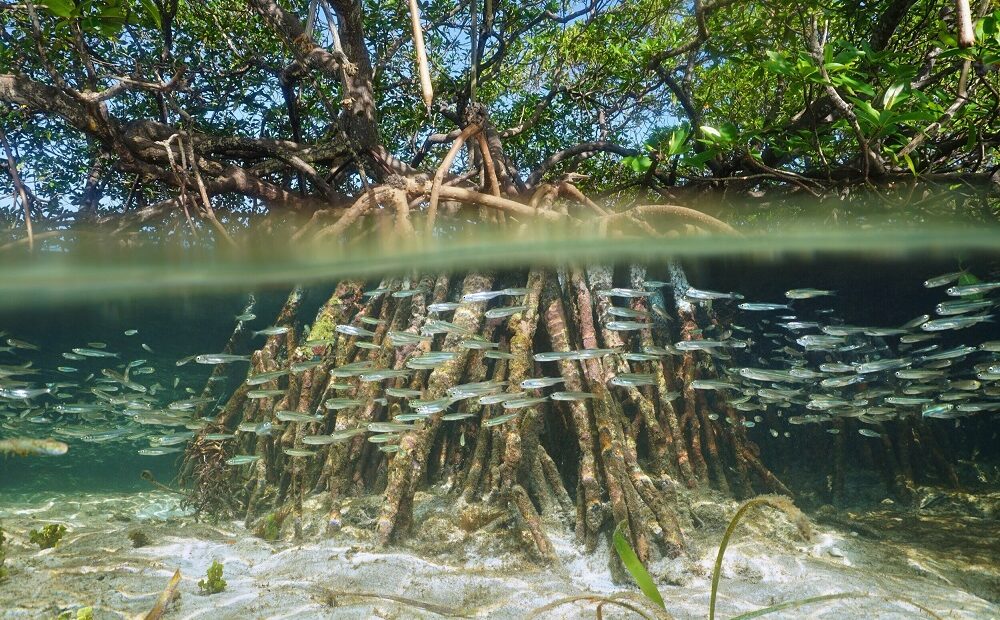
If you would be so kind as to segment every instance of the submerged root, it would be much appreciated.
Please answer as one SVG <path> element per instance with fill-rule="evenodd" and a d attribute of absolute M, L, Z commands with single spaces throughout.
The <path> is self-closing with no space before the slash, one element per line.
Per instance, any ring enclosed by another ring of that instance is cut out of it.
<path fill-rule="evenodd" d="M 583 349 L 624 351 L 663 347 L 682 337 L 695 338 L 699 317 L 682 313 L 674 324 L 657 322 L 635 334 L 607 330 L 611 300 L 601 292 L 616 287 L 613 269 L 596 266 L 564 270 L 535 269 L 527 273 L 420 274 L 382 280 L 375 295 L 365 295 L 362 281 L 341 281 L 301 337 L 296 329 L 270 337 L 252 357 L 251 376 L 304 364 L 309 367 L 253 387 L 282 390 L 280 397 L 251 399 L 243 382 L 214 421 L 189 445 L 183 477 L 195 487 L 193 504 L 201 511 L 240 514 L 251 527 L 264 515 L 281 515 L 299 537 L 306 530 L 305 504 L 312 493 L 324 494 L 328 531 L 343 525 L 342 505 L 352 495 L 376 493 L 385 495 L 375 523 L 376 541 L 383 545 L 400 540 L 413 528 L 415 493 L 428 485 L 445 484 L 468 502 L 482 501 L 511 515 L 516 534 L 538 557 L 551 562 L 556 556 L 545 529 L 572 522 L 578 541 L 589 551 L 619 523 L 642 562 L 678 555 L 685 546 L 676 504 L 679 485 L 708 485 L 710 462 L 717 486 L 725 491 L 727 481 L 752 491 L 748 472 L 755 472 L 764 489 L 774 488 L 753 444 L 742 433 L 711 422 L 705 410 L 714 405 L 690 393 L 683 384 L 696 366 L 701 377 L 714 371 L 688 354 L 677 365 L 671 356 L 629 362 L 615 354 L 538 362 L 534 356 L 544 351 L 566 356 Z M 467 398 L 423 417 L 373 443 L 366 437 L 369 425 L 399 424 L 395 417 L 411 413 L 408 402 L 449 398 L 448 390 L 461 383 L 505 382 L 500 389 L 533 397 L 555 390 L 585 395 L 567 400 L 546 400 L 512 409 Z M 520 290 L 514 301 L 460 303 L 448 320 L 430 306 L 505 287 Z M 350 363 L 398 372 L 389 379 L 367 381 L 335 372 Z M 274 324 L 296 326 L 304 291 L 294 290 Z M 650 387 L 624 387 L 611 381 L 624 373 L 651 374 L 656 380 Z M 431 352 L 446 352 L 450 357 L 429 371 L 408 368 L 414 360 Z M 665 314 L 663 299 L 631 299 L 631 310 L 645 313 L 653 303 Z M 236 454 L 253 454 L 259 459 L 247 467 L 229 467 L 224 462 Z M 522 387 L 523 380 L 546 376 L 556 381 L 556 387 Z M 237 432 L 236 442 L 205 442 L 203 434 Z M 281 423 L 276 414 L 307 416 L 320 413 L 314 421 Z M 446 326 L 444 335 L 420 336 L 429 325 Z M 281 432 L 256 434 L 247 430 L 269 423 Z M 336 326 L 372 326 L 364 337 Z M 633 270 L 626 285 L 646 276 L 641 270 Z M 684 390 L 683 408 L 668 393 Z M 323 406 L 330 399 L 356 404 Z M 310 436 L 330 437 L 318 445 Z"/>

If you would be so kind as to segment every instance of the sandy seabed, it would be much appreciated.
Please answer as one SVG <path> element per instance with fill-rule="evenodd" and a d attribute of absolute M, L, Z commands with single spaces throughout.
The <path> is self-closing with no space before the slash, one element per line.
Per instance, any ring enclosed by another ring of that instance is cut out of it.
<path fill-rule="evenodd" d="M 529 618 L 538 609 L 565 598 L 588 594 L 606 596 L 637 590 L 613 580 L 607 546 L 583 556 L 569 531 L 550 531 L 558 556 L 557 566 L 539 566 L 519 554 L 470 552 L 452 532 L 442 532 L 434 554 L 419 553 L 414 547 L 380 550 L 347 529 L 332 537 L 307 537 L 306 542 L 268 542 L 255 537 L 238 523 L 200 524 L 181 509 L 178 496 L 163 492 L 121 494 L 40 494 L 0 497 L 0 522 L 8 536 L 7 557 L 8 578 L 0 583 L 0 618 L 48 619 L 92 605 L 95 618 L 134 618 L 148 612 L 176 569 L 181 570 L 180 596 L 164 617 L 168 619 L 345 618 Z M 724 565 L 717 617 L 724 618 L 804 597 L 850 592 L 869 596 L 823 602 L 768 614 L 768 618 L 925 618 L 933 616 L 903 600 L 913 601 L 944 618 L 1000 618 L 1000 558 L 992 555 L 996 540 L 967 554 L 946 552 L 899 541 L 904 535 L 877 540 L 837 528 L 817 526 L 811 541 L 803 540 L 782 516 L 771 513 L 749 520 L 730 545 Z M 653 565 L 669 614 L 675 618 L 707 618 L 712 564 L 726 521 L 722 518 L 691 535 L 690 554 Z M 29 531 L 49 523 L 62 523 L 70 530 L 56 548 L 42 551 L 28 542 Z M 595 618 L 594 601 L 579 600 L 537 613 L 540 618 Z M 214 559 L 223 563 L 227 590 L 214 595 L 200 595 L 197 583 Z M 138 528 L 150 537 L 152 544 L 135 549 L 127 535 Z M 608 606 L 603 609 L 604 618 L 640 617 L 632 612 Z M 730 515 L 737 504 L 719 504 Z M 993 537 L 996 529 L 981 534 Z"/>

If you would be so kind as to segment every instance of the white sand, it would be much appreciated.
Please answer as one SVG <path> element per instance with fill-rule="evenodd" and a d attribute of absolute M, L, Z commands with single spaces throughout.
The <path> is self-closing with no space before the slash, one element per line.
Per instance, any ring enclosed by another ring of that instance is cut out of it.
<path fill-rule="evenodd" d="M 181 598 L 167 615 L 167 619 L 336 618 L 435 618 L 447 615 L 488 618 L 525 618 L 534 609 L 561 598 L 588 593 L 607 595 L 630 590 L 614 583 L 608 567 L 609 549 L 603 544 L 594 555 L 582 556 L 570 533 L 551 532 L 560 565 L 542 568 L 510 553 L 456 552 L 450 562 L 448 549 L 440 549 L 433 559 L 422 559 L 404 550 L 376 550 L 368 543 L 341 536 L 299 544 L 259 540 L 233 522 L 217 527 L 196 523 L 179 509 L 176 497 L 161 492 L 116 496 L 104 495 L 8 500 L 0 499 L 0 521 L 12 539 L 8 554 L 9 579 L 0 583 L 0 618 L 54 618 L 60 611 L 93 605 L 96 618 L 129 618 L 148 610 L 177 567 L 182 571 Z M 946 618 L 999 618 L 998 593 L 973 593 L 951 584 L 945 558 L 931 558 L 828 529 L 818 531 L 810 542 L 798 539 L 789 523 L 772 516 L 745 526 L 728 551 L 720 589 L 719 616 L 723 618 L 782 602 L 823 594 L 858 591 L 891 598 L 901 596 L 917 602 Z M 669 613 L 676 618 L 706 618 L 711 570 L 720 531 L 692 537 L 694 556 L 656 563 L 652 572 L 682 585 L 660 585 Z M 875 598 L 820 603 L 767 616 L 771 618 L 917 618 L 929 616 L 909 605 Z M 66 524 L 70 531 L 56 549 L 41 551 L 27 543 L 28 530 L 54 521 Z M 213 560 L 224 562 L 227 590 L 212 596 L 199 595 L 197 583 Z M 545 618 L 593 618 L 594 602 L 565 605 L 541 616 Z M 153 545 L 133 550 L 127 534 L 138 527 L 153 539 Z M 389 595 L 419 601 L 418 605 L 357 594 Z M 606 606 L 605 618 L 638 617 Z"/>

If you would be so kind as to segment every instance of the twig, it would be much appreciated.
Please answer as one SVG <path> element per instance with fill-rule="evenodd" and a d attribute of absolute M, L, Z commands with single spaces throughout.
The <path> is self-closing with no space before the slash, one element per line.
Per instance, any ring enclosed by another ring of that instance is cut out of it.
<path fill-rule="evenodd" d="M 219 234 L 232 248 L 237 245 L 225 228 L 218 220 L 216 216 L 201 176 L 195 153 L 190 139 L 188 140 L 186 146 L 188 153 L 189 162 L 194 174 L 196 182 L 205 210 L 206 217 Z M 183 148 L 184 144 L 180 139 L 178 144 Z"/>
<path fill-rule="evenodd" d="M 388 594 L 331 590 L 322 590 L 323 594 L 330 599 L 337 597 L 371 598 L 390 601 L 422 609 L 441 616 L 462 618 L 469 617 L 457 610 L 439 605 L 405 597 Z"/>
<path fill-rule="evenodd" d="M 158 598 L 153 608 L 144 616 L 144 620 L 159 620 L 163 615 L 167 607 L 175 597 L 176 590 L 181 578 L 181 571 L 177 569 L 165 589 Z"/>
<path fill-rule="evenodd" d="M 953 102 L 945 111 L 939 119 L 921 131 L 909 141 L 909 142 L 897 155 L 899 158 L 907 155 L 920 146 L 926 138 L 937 132 L 943 125 L 949 122 L 964 104 L 968 101 L 967 90 L 967 84 L 969 72 L 971 68 L 971 61 L 966 60 L 963 64 L 959 80 L 956 98 Z"/>
<path fill-rule="evenodd" d="M 808 35 L 811 55 L 817 64 L 827 94 L 837 109 L 848 122 L 855 134 L 859 144 L 863 161 L 863 176 L 867 180 L 870 175 L 870 166 L 874 165 L 880 176 L 884 171 L 880 161 L 871 149 L 868 141 L 851 106 L 842 98 L 831 81 L 825 66 L 823 47 L 819 39 L 816 19 L 814 15 L 811 19 Z"/>
<path fill-rule="evenodd" d="M 543 617 L 548 613 L 561 606 L 581 601 L 594 602 L 601 604 L 617 605 L 630 610 L 647 620 L 669 620 L 673 617 L 661 608 L 645 610 L 636 603 L 624 600 L 630 593 L 624 593 L 612 596 L 605 596 L 593 594 L 578 595 L 562 598 L 535 609 L 529 614 L 528 619 Z"/>
<path fill-rule="evenodd" d="M 8 172 L 16 191 L 19 195 L 23 206 L 29 251 L 33 251 L 34 247 L 34 239 L 30 208 L 30 202 L 23 183 L 17 170 L 17 165 L 5 132 L 0 126 L 0 141 L 3 145 L 7 162 Z"/>
<path fill-rule="evenodd" d="M 187 205 L 187 186 L 185 176 L 181 174 L 173 153 L 171 142 L 175 139 L 180 140 L 180 134 L 175 133 L 165 140 L 157 142 L 165 149 L 171 169 L 180 190 L 179 201 L 184 211 L 186 220 L 193 235 L 197 238 L 198 236 L 193 224 Z M 180 154 L 182 158 L 182 166 L 186 160 L 184 149 L 180 148 Z"/>

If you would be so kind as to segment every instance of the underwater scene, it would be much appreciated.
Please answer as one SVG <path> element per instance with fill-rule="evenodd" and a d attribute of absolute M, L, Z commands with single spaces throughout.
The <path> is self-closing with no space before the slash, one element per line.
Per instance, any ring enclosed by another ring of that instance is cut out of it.
<path fill-rule="evenodd" d="M 465 0 L 0 0 L 0 620 L 316 620 L 468 618 L 498 620 L 1000 619 L 1000 3 L 996 0 Z"/>
<path fill-rule="evenodd" d="M 693 256 L 645 252 L 646 261 L 569 262 L 561 255 L 535 266 L 509 261 L 495 268 L 413 270 L 356 278 L 216 287 L 93 286 L 85 296 L 67 293 L 62 303 L 29 294 L 0 308 L 0 522 L 4 535 L 0 606 L 3 618 L 104 617 L 348 618 L 359 617 L 586 617 L 598 609 L 607 617 L 884 617 L 987 618 L 1000 614 L 1000 333 L 993 314 L 1000 299 L 1000 255 L 977 247 L 784 253 L 765 243 L 754 253 L 729 250 Z"/>

